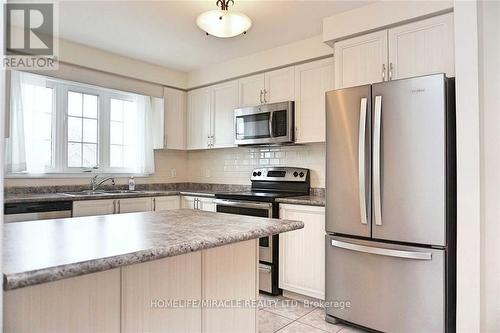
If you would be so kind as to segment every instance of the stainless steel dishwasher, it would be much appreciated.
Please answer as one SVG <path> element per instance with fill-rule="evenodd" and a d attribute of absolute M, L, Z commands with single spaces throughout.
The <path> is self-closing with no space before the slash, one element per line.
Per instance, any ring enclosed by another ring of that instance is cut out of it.
<path fill-rule="evenodd" d="M 72 216 L 72 201 L 48 201 L 46 202 L 38 202 L 16 203 L 8 203 L 4 205 L 4 223 L 51 219 L 64 218 L 68 218 Z"/>

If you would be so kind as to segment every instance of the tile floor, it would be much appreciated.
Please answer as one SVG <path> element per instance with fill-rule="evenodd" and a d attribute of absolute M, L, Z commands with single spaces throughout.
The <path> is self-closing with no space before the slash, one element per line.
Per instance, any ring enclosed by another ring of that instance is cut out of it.
<path fill-rule="evenodd" d="M 283 333 L 340 333 L 365 333 L 365 331 L 342 324 L 333 324 L 327 323 L 324 319 L 325 314 L 323 308 L 317 307 L 307 306 L 300 302 L 289 299 L 282 296 L 274 297 L 262 294 L 260 296 L 262 307 L 258 310 L 259 320 L 259 333 L 272 333 L 276 332 Z"/>

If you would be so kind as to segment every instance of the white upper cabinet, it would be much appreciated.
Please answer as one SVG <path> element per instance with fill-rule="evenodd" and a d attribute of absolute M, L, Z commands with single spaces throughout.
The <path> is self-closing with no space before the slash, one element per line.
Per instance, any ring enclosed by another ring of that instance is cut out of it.
<path fill-rule="evenodd" d="M 454 76 L 454 53 L 453 12 L 389 29 L 376 32 L 337 42 L 334 46 L 335 66 L 335 88 L 341 88 L 403 78 L 440 73 L 445 73 L 449 77 Z"/>
<path fill-rule="evenodd" d="M 188 134 L 187 139 L 187 149 L 204 149 L 210 147 L 211 140 L 210 136 L 211 116 L 210 108 L 211 104 L 210 87 L 207 87 L 189 91 L 188 96 L 188 123 L 187 130 Z"/>
<path fill-rule="evenodd" d="M 166 111 L 164 105 L 164 99 L 162 98 L 151 97 L 152 127 L 153 149 L 165 149 L 165 135 L 166 127 L 164 126 L 165 122 L 164 118 L 165 118 Z"/>
<path fill-rule="evenodd" d="M 285 68 L 276 70 L 265 73 L 265 84 L 263 98 L 264 103 L 273 103 L 286 101 L 290 101 L 294 100 L 294 67 L 287 67 Z"/>
<path fill-rule="evenodd" d="M 334 65 L 333 58 L 329 58 L 295 66 L 295 139 L 297 143 L 325 142 L 325 93 L 334 89 Z"/>
<path fill-rule="evenodd" d="M 263 98 L 263 93 L 265 86 L 265 79 L 264 74 L 260 74 L 242 78 L 238 80 L 239 92 L 239 107 L 243 107 L 254 106 L 259 105 L 264 103 Z"/>
<path fill-rule="evenodd" d="M 388 54 L 387 47 L 387 30 L 376 32 L 353 38 L 335 43 L 334 47 L 335 67 L 335 88 L 342 88 L 384 81 L 386 79 L 387 71 Z"/>
<path fill-rule="evenodd" d="M 443 15 L 434 17 L 420 21 L 389 29 L 389 56 L 390 76 L 395 79 L 437 73 L 445 73 L 449 77 L 454 76 L 454 58 L 453 13 Z"/>
<path fill-rule="evenodd" d="M 212 101 L 212 127 L 211 131 L 212 139 L 212 147 L 217 148 L 234 147 L 234 117 L 233 115 L 234 109 L 238 107 L 238 81 L 231 81 L 229 82 L 220 84 L 213 86 L 211 91 Z"/>
<path fill-rule="evenodd" d="M 239 92 L 239 107 L 258 106 L 256 105 L 294 100 L 294 67 L 292 66 L 272 71 L 243 78 L 238 80 Z"/>
<path fill-rule="evenodd" d="M 176 149 L 181 150 L 186 148 L 186 120 L 187 96 L 186 92 L 175 89 L 168 88 L 164 88 L 164 102 L 165 122 L 164 126 L 165 130 L 164 139 L 165 141 L 164 146 L 168 149 Z"/>

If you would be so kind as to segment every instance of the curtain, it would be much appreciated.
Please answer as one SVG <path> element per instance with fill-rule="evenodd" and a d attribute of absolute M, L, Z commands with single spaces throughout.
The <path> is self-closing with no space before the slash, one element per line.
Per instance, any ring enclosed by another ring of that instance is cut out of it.
<path fill-rule="evenodd" d="M 6 140 L 6 172 L 27 172 L 26 152 L 25 129 L 22 92 L 23 91 L 22 82 L 24 74 L 17 71 L 11 71 L 11 85 L 10 90 L 11 94 L 10 99 L 10 136 Z"/>
<path fill-rule="evenodd" d="M 137 95 L 137 106 L 136 129 L 137 133 L 136 136 L 137 143 L 135 151 L 136 157 L 136 173 L 151 174 L 155 172 L 153 142 L 153 120 L 152 97 L 149 96 Z"/>

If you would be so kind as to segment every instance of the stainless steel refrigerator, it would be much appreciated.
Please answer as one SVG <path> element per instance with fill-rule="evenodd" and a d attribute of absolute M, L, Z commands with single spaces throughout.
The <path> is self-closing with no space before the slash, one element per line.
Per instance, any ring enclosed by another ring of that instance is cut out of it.
<path fill-rule="evenodd" d="M 446 78 L 443 74 L 437 74 L 330 91 L 326 95 L 327 170 L 326 192 L 326 302 L 327 321 L 341 320 L 382 332 L 453 332 L 455 327 L 456 170 L 454 80 Z"/>

